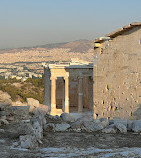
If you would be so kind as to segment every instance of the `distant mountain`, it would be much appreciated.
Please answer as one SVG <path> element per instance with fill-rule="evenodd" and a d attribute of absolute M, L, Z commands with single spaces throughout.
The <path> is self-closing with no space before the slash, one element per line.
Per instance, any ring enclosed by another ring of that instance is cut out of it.
<path fill-rule="evenodd" d="M 73 52 L 77 52 L 86 53 L 89 49 L 93 48 L 93 47 L 90 40 L 76 40 L 78 41 L 69 42 L 63 45 L 61 45 L 61 48 L 70 48 L 70 51 Z"/>
<path fill-rule="evenodd" d="M 68 43 L 69 42 L 65 42 L 61 43 L 55 43 L 51 44 L 39 45 L 32 47 L 35 48 L 49 48 L 47 49 L 57 48 L 63 45 Z"/>
<path fill-rule="evenodd" d="M 55 48 L 69 48 L 71 52 L 77 52 L 86 53 L 89 49 L 93 49 L 93 46 L 91 41 L 89 40 L 76 40 L 78 41 L 67 42 L 61 43 L 49 44 L 36 46 L 33 48 L 46 48 L 50 49 Z"/>
<path fill-rule="evenodd" d="M 78 40 L 70 42 L 56 43 L 51 44 L 39 45 L 31 47 L 26 47 L 11 49 L 6 49 L 0 50 L 0 54 L 5 53 L 12 53 L 17 52 L 17 51 L 22 49 L 25 50 L 29 50 L 38 49 L 36 50 L 44 49 L 42 50 L 57 48 L 65 48 L 63 49 L 69 48 L 70 50 L 70 52 L 75 52 L 86 53 L 89 51 L 87 50 L 93 49 L 92 41 L 88 40 Z"/>

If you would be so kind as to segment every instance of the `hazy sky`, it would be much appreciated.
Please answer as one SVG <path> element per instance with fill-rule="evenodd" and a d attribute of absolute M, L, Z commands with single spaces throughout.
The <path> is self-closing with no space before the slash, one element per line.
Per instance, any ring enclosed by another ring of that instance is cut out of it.
<path fill-rule="evenodd" d="M 106 34 L 111 32 L 120 27 L 135 21 L 141 21 L 141 0 L 0 0 L 0 48 L 10 48 L 26 46 L 33 46 L 42 44 L 63 42 L 66 41 L 71 41 L 81 39 L 94 39 L 100 36 L 104 36 Z"/>

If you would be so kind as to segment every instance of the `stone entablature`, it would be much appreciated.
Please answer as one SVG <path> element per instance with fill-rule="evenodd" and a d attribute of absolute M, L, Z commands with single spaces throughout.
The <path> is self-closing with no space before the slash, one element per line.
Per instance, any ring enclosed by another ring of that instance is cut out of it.
<path fill-rule="evenodd" d="M 61 112 L 65 112 L 69 113 L 70 111 L 70 93 L 71 81 L 73 78 L 77 79 L 78 85 L 76 93 L 78 93 L 75 95 L 78 95 L 78 103 L 74 103 L 77 104 L 78 104 L 78 111 L 81 112 L 83 111 L 83 102 L 84 98 L 83 93 L 83 87 L 84 83 L 83 78 L 90 77 L 92 81 L 93 69 L 93 64 L 91 63 L 86 62 L 82 61 L 74 61 L 74 59 L 71 63 L 51 64 L 50 64 L 44 68 L 45 82 L 45 89 L 44 104 L 49 106 L 50 114 L 54 115 L 59 114 L 63 113 Z M 57 109 L 56 100 L 57 96 L 56 95 L 57 88 L 56 87 L 57 78 L 62 78 L 63 82 L 62 80 L 62 109 Z M 88 105 L 92 107 L 92 101 L 91 101 L 90 105 Z M 71 88 L 74 89 L 74 88 L 75 87 Z M 89 92 L 92 93 L 92 91 Z M 88 95 L 91 96 L 91 94 Z M 89 99 L 92 100 L 92 99 L 93 98 Z"/>

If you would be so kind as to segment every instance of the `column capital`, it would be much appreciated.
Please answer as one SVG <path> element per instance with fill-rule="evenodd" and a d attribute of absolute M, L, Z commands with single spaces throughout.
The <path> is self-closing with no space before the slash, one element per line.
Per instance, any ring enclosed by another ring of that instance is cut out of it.
<path fill-rule="evenodd" d="M 50 80 L 57 80 L 57 77 L 53 76 L 52 77 L 51 75 Z"/>
<path fill-rule="evenodd" d="M 69 75 L 65 75 L 67 76 L 64 76 L 64 80 L 68 79 L 69 77 Z"/>

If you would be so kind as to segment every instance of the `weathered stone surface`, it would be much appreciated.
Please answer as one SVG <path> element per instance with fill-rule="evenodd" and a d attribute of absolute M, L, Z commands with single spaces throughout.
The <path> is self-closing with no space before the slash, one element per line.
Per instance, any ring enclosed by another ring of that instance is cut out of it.
<path fill-rule="evenodd" d="M 13 116 L 16 121 L 17 119 L 17 121 L 29 119 L 29 106 L 11 106 L 7 108 L 7 112 L 6 110 L 7 115 Z"/>
<path fill-rule="evenodd" d="M 5 116 L 6 115 L 5 111 L 0 111 L 0 117 L 3 116 Z"/>
<path fill-rule="evenodd" d="M 44 126 L 45 126 L 47 122 L 45 117 L 41 115 L 34 115 L 30 120 L 31 124 L 32 124 L 37 121 L 38 121 L 41 127 L 44 128 Z"/>
<path fill-rule="evenodd" d="M 0 119 L 0 124 L 7 125 L 10 123 L 8 121 L 4 119 Z"/>
<path fill-rule="evenodd" d="M 91 132 L 102 130 L 104 127 L 101 123 L 97 123 L 93 121 L 84 121 L 84 124 L 83 122 L 85 129 L 86 127 L 86 131 Z"/>
<path fill-rule="evenodd" d="M 76 120 L 77 121 L 83 122 L 86 121 L 95 121 L 96 123 L 96 121 L 99 122 L 101 121 L 97 119 L 94 120 L 94 118 L 90 116 L 83 116 L 85 117 L 81 117 Z"/>
<path fill-rule="evenodd" d="M 6 131 L 4 129 L 0 129 L 0 133 L 2 133 Z"/>
<path fill-rule="evenodd" d="M 34 121 L 32 125 L 33 126 L 34 134 L 35 135 L 37 140 L 40 142 L 40 141 L 43 137 L 43 129 L 41 125 L 40 125 L 38 121 Z"/>
<path fill-rule="evenodd" d="M 115 124 L 115 125 L 118 130 L 122 133 L 127 133 L 127 129 L 125 125 L 118 123 Z"/>
<path fill-rule="evenodd" d="M 39 101 L 35 99 L 31 98 L 27 98 L 27 105 L 31 107 L 30 108 L 29 111 L 32 112 L 33 112 L 34 109 L 38 107 L 39 107 Z"/>
<path fill-rule="evenodd" d="M 67 130 L 69 127 L 70 129 L 70 125 L 66 123 L 62 123 L 60 124 L 55 124 L 55 126 L 54 130 L 58 132 L 63 132 Z"/>
<path fill-rule="evenodd" d="M 36 107 L 34 108 L 32 113 L 36 115 L 43 115 L 44 116 L 48 113 L 49 109 L 47 105 L 41 105 L 40 103 L 39 107 Z"/>
<path fill-rule="evenodd" d="M 5 111 L 6 107 L 5 105 L 1 104 L 0 105 L 0 111 Z"/>
<path fill-rule="evenodd" d="M 116 119 L 110 120 L 110 124 L 122 124 L 126 126 L 127 129 L 128 121 L 127 119 L 118 119 L 120 118 Z"/>
<path fill-rule="evenodd" d="M 104 128 L 109 125 L 109 120 L 106 118 L 101 118 L 100 121 L 103 127 Z"/>
<path fill-rule="evenodd" d="M 77 129 L 81 129 L 84 128 L 83 121 L 77 120 L 77 121 L 71 124 L 71 128 L 75 130 Z"/>
<path fill-rule="evenodd" d="M 16 129 L 15 132 L 19 135 L 33 135 L 34 134 L 34 130 L 31 124 L 29 123 L 20 123 L 20 125 L 19 123 L 17 127 L 16 125 Z M 13 128 L 13 130 L 14 130 L 14 129 Z"/>
<path fill-rule="evenodd" d="M 23 136 L 20 136 L 19 140 L 20 138 L 20 145 L 22 148 L 33 149 L 38 146 L 38 143 L 35 136 L 33 135 L 27 135 Z"/>
<path fill-rule="evenodd" d="M 61 117 L 63 121 L 68 122 L 74 122 L 75 121 L 75 117 L 74 119 L 70 114 L 66 113 L 63 113 L 59 116 Z"/>
<path fill-rule="evenodd" d="M 7 120 L 7 119 L 6 115 L 2 116 L 1 115 L 0 119 Z"/>
<path fill-rule="evenodd" d="M 104 133 L 116 133 L 117 131 L 117 130 L 111 127 L 110 128 L 106 128 L 101 131 Z"/>
<path fill-rule="evenodd" d="M 47 122 L 53 123 L 57 124 L 55 123 L 62 123 L 63 121 L 58 115 L 54 116 L 47 114 L 45 117 Z"/>
<path fill-rule="evenodd" d="M 71 124 L 71 129 L 80 131 L 80 130 L 84 131 L 83 130 L 88 132 L 92 132 L 101 130 L 107 126 L 108 124 L 109 126 L 109 121 L 106 119 L 101 119 L 101 122 L 99 119 L 95 119 L 95 121 L 93 118 L 83 117 L 85 118 L 81 118 L 77 119 L 77 121 Z"/>
<path fill-rule="evenodd" d="M 22 103 L 21 101 L 15 101 L 17 102 L 12 102 L 12 105 L 17 106 L 27 106 L 27 103 L 26 102 Z"/>
<path fill-rule="evenodd" d="M 141 63 L 140 65 L 141 60 L 140 45 L 137 41 L 141 41 L 139 36 L 141 33 L 141 26 L 136 26 L 126 31 L 121 32 L 121 34 L 117 35 L 110 40 L 100 43 L 101 46 L 94 51 L 95 55 L 97 55 L 94 61 L 95 61 L 93 69 L 93 82 L 94 80 L 93 89 L 93 93 L 94 111 L 98 118 L 105 117 L 113 118 L 118 117 L 125 119 L 141 119 L 141 98 L 140 96 L 141 92 L 141 88 L 140 84 L 141 80 Z"/>
<path fill-rule="evenodd" d="M 4 106 L 8 106 L 12 104 L 11 96 L 7 93 L 0 90 L 0 107 L 4 105 Z"/>
<path fill-rule="evenodd" d="M 49 123 L 44 126 L 44 131 L 47 132 L 54 131 L 55 125 L 53 123 Z"/>
<path fill-rule="evenodd" d="M 134 122 L 133 120 L 132 127 L 132 131 L 135 132 L 141 132 L 141 120 L 135 120 Z"/>
<path fill-rule="evenodd" d="M 132 131 L 132 128 L 133 120 L 127 120 L 127 129 L 128 131 Z"/>

